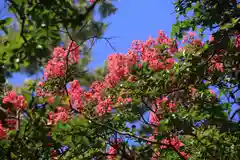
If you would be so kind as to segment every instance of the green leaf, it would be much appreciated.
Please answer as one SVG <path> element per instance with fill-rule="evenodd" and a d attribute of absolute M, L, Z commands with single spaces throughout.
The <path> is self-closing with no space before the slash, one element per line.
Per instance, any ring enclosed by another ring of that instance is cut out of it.
<path fill-rule="evenodd" d="M 8 133 L 9 136 L 15 136 L 17 132 L 16 130 L 10 130 Z"/>
<path fill-rule="evenodd" d="M 57 128 L 60 129 L 66 129 L 70 127 L 66 124 L 63 124 L 60 120 L 57 124 Z"/>
<path fill-rule="evenodd" d="M 178 52 L 174 54 L 174 58 L 178 58 L 178 59 L 182 57 L 183 57 L 183 52 Z"/>
<path fill-rule="evenodd" d="M 239 20 L 239 18 L 232 18 L 231 21 L 232 19 L 232 24 L 235 25 Z"/>
<path fill-rule="evenodd" d="M 11 152 L 10 156 L 11 154 L 11 158 L 16 159 L 18 157 L 13 153 Z"/>
<path fill-rule="evenodd" d="M 89 142 L 90 143 L 87 137 L 83 136 L 81 139 L 81 141 L 84 145 L 89 146 Z"/>
<path fill-rule="evenodd" d="M 209 46 L 206 42 L 206 44 L 204 44 L 203 48 L 205 49 L 203 50 L 207 50 L 209 47 Z"/>
<path fill-rule="evenodd" d="M 89 125 L 87 124 L 89 124 L 87 119 L 84 118 L 74 117 L 70 120 L 69 121 L 68 123 L 71 125 L 75 126 L 82 125 L 80 126 L 85 126 L 85 127 Z"/>
<path fill-rule="evenodd" d="M 143 69 L 143 74 L 146 74 L 148 71 L 148 63 L 144 62 L 142 67 Z"/>
<path fill-rule="evenodd" d="M 157 135 L 156 138 L 159 142 L 160 141 L 166 137 L 162 135 Z"/>
<path fill-rule="evenodd" d="M 187 7 L 186 10 L 185 14 L 189 13 L 188 12 L 192 10 L 192 7 Z"/>
<path fill-rule="evenodd" d="M 54 102 L 55 103 L 51 104 L 54 108 L 58 106 L 59 104 L 60 106 L 61 101 L 59 96 L 55 96 L 54 98 Z"/>
<path fill-rule="evenodd" d="M 107 2 L 103 2 L 101 6 L 100 4 L 99 11 L 100 12 L 102 17 L 105 18 L 108 16 L 109 16 L 114 13 L 116 12 L 117 8 L 115 8 L 112 4 Z"/>
<path fill-rule="evenodd" d="M 26 93 L 22 96 L 24 96 L 25 100 L 29 103 L 31 99 L 31 95 L 27 93 Z"/>
<path fill-rule="evenodd" d="M 70 143 L 71 141 L 72 143 L 72 136 L 68 136 L 64 138 L 64 142 L 62 142 L 66 145 Z"/>
<path fill-rule="evenodd" d="M 25 1 L 27 0 L 14 0 L 15 3 L 20 4 L 21 4 Z"/>
<path fill-rule="evenodd" d="M 182 152 L 186 151 L 185 150 L 185 146 L 182 146 L 178 149 Z"/>
<path fill-rule="evenodd" d="M 222 30 L 224 30 L 229 29 L 233 27 L 233 24 L 231 23 L 226 23 L 219 28 Z"/>
<path fill-rule="evenodd" d="M 2 20 L 0 20 L 0 27 L 6 26 L 10 25 L 13 20 L 13 19 L 9 17 L 7 18 L 6 18 Z"/>
<path fill-rule="evenodd" d="M 172 37 L 176 34 L 178 34 L 180 30 L 179 31 L 179 27 L 173 24 L 172 27 L 171 35 Z"/>

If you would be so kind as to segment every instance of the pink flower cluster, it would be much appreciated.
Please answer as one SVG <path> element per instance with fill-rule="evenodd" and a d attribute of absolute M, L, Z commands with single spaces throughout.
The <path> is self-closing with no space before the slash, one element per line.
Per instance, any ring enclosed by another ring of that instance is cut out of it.
<path fill-rule="evenodd" d="M 87 92 L 80 86 L 79 82 L 75 80 L 71 82 L 68 91 L 71 104 L 74 108 L 80 112 L 83 110 L 84 103 L 91 102 L 97 102 L 96 111 L 99 116 L 102 116 L 103 114 L 111 112 L 114 101 L 112 97 L 103 97 L 104 89 L 114 87 L 121 79 L 132 81 L 132 82 L 136 81 L 135 76 L 130 74 L 130 69 L 133 65 L 137 65 L 141 69 L 143 63 L 147 63 L 151 69 L 155 71 L 162 70 L 166 70 L 172 68 L 174 63 L 173 55 L 178 49 L 177 43 L 172 39 L 168 38 L 163 31 L 159 31 L 158 37 L 156 39 L 150 38 L 144 42 L 145 41 L 133 41 L 132 45 L 127 54 L 118 54 L 120 53 L 113 54 L 108 57 L 108 73 L 103 81 L 97 81 L 92 84 L 89 91 Z M 77 63 L 80 56 L 80 52 L 79 47 L 76 43 L 71 41 L 66 49 L 59 47 L 55 47 L 52 57 L 47 64 L 44 69 L 44 79 L 46 80 L 63 76 L 66 75 L 67 65 L 71 65 Z M 23 96 L 16 96 L 16 93 L 10 92 L 3 100 L 4 104 L 9 102 L 13 104 L 15 108 L 24 108 L 26 104 Z M 44 82 L 40 82 L 36 91 L 38 96 L 43 97 L 48 97 L 48 101 L 51 105 L 54 101 L 54 95 L 43 89 L 44 85 Z M 65 121 L 67 119 L 68 115 L 66 111 L 59 110 L 59 107 L 56 113 L 49 113 L 51 123 L 55 123 L 61 119 Z M 159 125 L 159 119 L 160 115 L 157 115 L 152 112 L 150 117 L 150 122 Z M 131 98 L 126 98 L 118 97 L 117 102 L 118 104 L 122 104 L 131 103 Z M 174 111 L 175 104 L 167 101 L 167 105 L 170 110 L 168 111 Z M 156 102 L 156 108 L 160 107 L 161 100 L 157 99 Z M 188 34 L 193 43 L 193 34 Z M 164 45 L 163 49 L 159 50 L 159 45 Z M 61 91 L 61 93 L 66 94 L 65 91 Z"/>
<path fill-rule="evenodd" d="M 158 37 L 155 39 L 150 38 L 144 42 L 140 41 L 133 41 L 132 46 L 132 50 L 131 48 L 129 52 L 136 53 L 140 54 L 140 57 L 137 57 L 137 60 L 140 60 L 140 62 L 146 62 L 148 63 L 150 68 L 155 71 L 170 69 L 172 66 L 174 62 L 174 60 L 172 56 L 178 49 L 177 50 L 177 45 L 173 39 L 169 39 L 165 34 L 163 31 L 159 31 Z M 156 47 L 159 45 L 165 45 L 168 54 L 167 55 L 162 53 L 159 53 L 159 51 Z M 140 64 L 139 64 L 140 66 L 142 65 Z"/>
<path fill-rule="evenodd" d="M 4 104 L 11 103 L 15 109 L 22 109 L 26 108 L 27 105 L 25 100 L 24 96 L 20 95 L 19 97 L 15 91 L 11 91 L 9 92 L 8 92 L 7 96 L 4 96 L 2 101 L 3 103 Z"/>
<path fill-rule="evenodd" d="M 151 159 L 154 160 L 158 160 L 160 156 L 160 152 L 156 152 L 155 154 L 154 152 Z"/>
<path fill-rule="evenodd" d="M 109 156 L 108 157 L 107 156 L 108 160 L 115 160 L 116 158 L 117 152 L 117 148 L 111 147 L 110 147 L 108 151 Z"/>
<path fill-rule="evenodd" d="M 77 80 L 73 80 L 75 81 L 70 82 L 70 86 L 68 90 L 68 91 L 70 98 L 71 103 L 73 108 L 74 108 L 78 111 L 81 112 L 83 108 L 83 102 L 82 97 L 84 94 L 84 89 L 82 88 L 81 87 L 78 81 Z"/>
<path fill-rule="evenodd" d="M 48 62 L 44 69 L 44 77 L 46 80 L 50 78 L 54 78 L 64 76 L 66 72 L 67 66 L 67 64 L 72 65 L 70 64 L 77 63 L 80 57 L 80 52 L 79 47 L 75 42 L 71 41 L 70 42 L 68 45 L 67 50 L 64 50 L 64 49 L 60 47 L 56 47 L 54 50 L 52 59 L 48 61 Z"/>
<path fill-rule="evenodd" d="M 157 41 L 158 43 L 166 45 L 169 53 L 174 54 L 176 51 L 177 53 L 178 48 L 177 44 L 174 39 L 172 39 L 168 38 L 164 32 L 165 31 L 160 30 L 158 34 Z"/>
<path fill-rule="evenodd" d="M 182 44 L 186 43 L 191 44 L 197 46 L 203 46 L 203 42 L 201 40 L 197 39 L 196 38 L 196 33 L 194 32 L 188 32 L 188 33 L 184 35 L 183 39 Z M 214 40 L 211 36 L 209 40 L 212 41 Z"/>
<path fill-rule="evenodd" d="M 159 112 L 164 106 L 168 107 L 163 109 L 166 110 L 167 108 L 169 112 L 173 112 L 176 111 L 176 104 L 168 100 L 168 98 L 164 97 L 162 98 L 158 98 L 154 101 L 152 106 L 152 110 L 150 113 L 149 119 L 149 123 L 153 125 L 152 127 L 154 130 L 153 136 L 149 137 L 149 140 L 155 140 L 155 135 L 159 134 L 158 133 L 156 126 L 158 126 L 160 125 L 160 121 L 162 117 L 162 113 L 159 113 Z M 189 156 L 184 152 L 181 152 L 179 148 L 185 145 L 176 137 L 171 137 L 173 138 L 167 139 L 167 138 L 162 140 L 161 143 L 166 144 L 166 145 L 160 145 L 160 147 L 161 149 L 168 148 L 167 144 L 168 145 L 175 150 L 177 150 L 181 156 L 185 158 L 186 159 L 188 159 Z M 152 160 L 156 160 L 160 155 L 160 152 L 156 152 L 158 153 L 154 153 L 152 157 Z"/>
<path fill-rule="evenodd" d="M 124 104 L 131 103 L 132 102 L 132 98 L 128 98 L 118 97 L 117 102 L 119 104 Z"/>
<path fill-rule="evenodd" d="M 52 125 L 57 124 L 58 121 L 66 122 L 70 117 L 69 118 L 68 110 L 62 107 L 58 106 L 57 108 L 56 106 L 56 110 L 55 114 L 54 112 L 49 112 L 49 116 L 48 125 Z"/>
<path fill-rule="evenodd" d="M 153 103 L 152 106 L 152 111 L 150 113 L 149 119 L 149 123 L 154 125 L 155 126 L 161 125 L 160 124 L 160 120 L 162 115 L 160 114 L 159 113 L 160 110 L 164 108 L 162 107 L 167 106 L 163 109 L 165 110 L 168 109 L 169 112 L 174 112 L 176 109 L 176 104 L 170 101 L 165 97 L 161 98 L 157 98 Z"/>
<path fill-rule="evenodd" d="M 176 137 L 169 137 L 171 138 L 166 138 L 161 140 L 160 143 L 162 145 L 159 145 L 160 149 L 165 149 L 170 147 L 171 148 L 178 152 L 178 154 L 180 154 L 182 158 L 184 158 L 186 160 L 190 157 L 189 156 L 186 152 L 184 152 L 179 149 L 185 145 Z M 157 160 L 160 156 L 160 152 L 155 152 L 157 153 L 153 153 L 152 158 L 152 160 Z M 148 138 L 150 142 L 151 141 L 156 139 L 157 138 L 153 135 Z M 150 143 L 151 142 L 147 143 L 150 144 Z"/>
<path fill-rule="evenodd" d="M 127 76 L 129 76 L 130 68 L 132 66 L 138 62 L 138 59 L 137 54 L 136 54 L 132 52 L 128 52 L 126 55 L 122 54 L 113 54 L 108 57 L 108 70 L 109 72 L 105 79 L 105 80 L 109 86 L 110 87 L 111 87 L 115 86 L 117 82 L 118 82 L 123 78 Z"/>
<path fill-rule="evenodd" d="M 6 138 L 7 134 L 7 130 L 3 127 L 2 123 L 0 121 L 0 139 L 2 139 Z"/>
<path fill-rule="evenodd" d="M 103 99 L 102 94 L 104 90 L 107 86 L 109 84 L 107 84 L 103 82 L 98 81 L 94 82 L 91 86 L 91 91 L 93 100 L 97 100 L 97 104 L 98 103 L 96 107 L 96 111 L 99 116 L 101 116 L 106 113 L 110 113 L 112 111 L 112 107 L 113 103 L 111 98 L 104 98 Z"/>
<path fill-rule="evenodd" d="M 112 87 L 116 85 L 122 78 L 125 78 L 130 76 L 130 68 L 134 65 L 138 65 L 140 68 L 144 62 L 148 63 L 150 68 L 155 71 L 170 69 L 173 65 L 174 63 L 174 59 L 171 54 L 175 53 L 178 49 L 176 44 L 174 40 L 170 39 L 165 35 L 163 31 L 160 31 L 158 36 L 155 40 L 150 37 L 146 42 L 140 41 L 133 41 L 131 49 L 129 50 L 127 54 L 113 54 L 108 57 L 108 70 L 109 72 L 105 79 L 105 81 L 108 85 L 106 86 L 111 87 Z M 165 45 L 167 48 L 167 52 L 168 54 L 159 53 L 159 51 L 157 48 L 158 45 Z"/>
<path fill-rule="evenodd" d="M 110 98 L 106 98 L 105 100 L 99 102 L 97 106 L 96 105 L 96 110 L 99 115 L 101 116 L 106 113 L 110 113 L 112 111 L 112 107 L 113 103 L 111 99 Z"/>
<path fill-rule="evenodd" d="M 154 70 L 165 69 L 169 69 L 173 66 L 174 62 L 173 56 L 171 55 L 177 51 L 177 45 L 175 45 L 174 41 L 170 39 L 165 35 L 163 31 L 160 31 L 158 36 L 156 40 L 149 38 L 146 42 L 138 41 L 133 41 L 132 47 L 127 54 L 118 54 L 120 53 L 113 54 L 108 57 L 108 73 L 103 81 L 98 81 L 93 83 L 90 88 L 90 92 L 85 92 L 80 86 L 80 85 L 76 80 L 70 83 L 69 93 L 72 106 L 76 107 L 80 112 L 83 108 L 83 99 L 87 101 L 97 101 L 96 111 L 100 116 L 111 111 L 114 104 L 112 98 L 105 98 L 101 95 L 105 89 L 113 87 L 122 79 L 134 80 L 130 72 L 130 70 L 133 65 L 137 65 L 141 67 L 142 63 L 144 62 L 148 63 L 150 68 Z M 56 62 L 56 57 L 61 60 L 59 64 L 63 63 L 65 67 L 64 57 L 66 57 L 66 53 L 63 49 L 59 48 L 54 50 L 53 59 L 49 61 L 53 61 Z M 65 74 L 64 68 L 59 71 L 58 70 L 61 67 L 56 67 L 56 71 L 50 64 L 49 68 L 52 68 L 52 71 L 46 70 L 47 77 L 62 76 Z M 159 53 L 155 46 L 162 44 L 167 45 L 167 52 L 172 52 L 166 55 Z M 119 98 L 117 103 L 123 103 L 125 101 L 128 103 L 131 101 L 129 98 L 125 100 Z M 77 55 L 77 50 L 73 53 L 75 53 L 73 57 Z M 75 58 L 75 63 L 77 58 Z"/>
<path fill-rule="evenodd" d="M 15 119 L 7 119 L 5 120 L 8 126 L 8 129 L 11 130 L 15 130 L 16 128 L 17 120 Z"/>
<path fill-rule="evenodd" d="M 177 137 L 173 137 L 169 139 L 164 139 L 162 142 L 162 143 L 167 144 L 171 146 L 180 153 L 181 156 L 186 160 L 190 157 L 189 156 L 186 152 L 180 151 L 180 148 L 184 146 L 184 145 Z M 166 148 L 166 146 L 162 146 L 162 148 Z"/>
<path fill-rule="evenodd" d="M 19 97 L 15 91 L 9 91 L 7 95 L 3 97 L 2 102 L 4 104 L 12 104 L 12 106 L 13 106 L 15 110 L 21 109 L 25 109 L 27 106 L 27 104 L 25 100 L 24 96 L 20 95 Z M 6 124 L 7 122 L 8 128 L 8 129 L 13 130 L 14 130 L 17 122 L 15 119 L 5 119 Z M 0 139 L 6 138 L 7 136 L 7 129 L 6 129 L 3 127 L 1 121 L 0 123 Z M 11 109 L 13 108 L 9 107 L 8 109 L 8 113 L 9 112 L 13 111 Z"/>
<path fill-rule="evenodd" d="M 85 99 L 86 104 L 88 102 L 95 101 L 97 102 L 96 111 L 99 116 L 101 116 L 106 113 L 110 113 L 112 111 L 112 107 L 113 103 L 111 98 L 103 98 L 102 95 L 103 90 L 106 88 L 106 84 L 103 83 L 99 81 L 96 81 L 91 85 L 90 90 L 89 92 L 84 91 L 84 89 L 82 88 L 77 80 L 73 80 L 75 81 L 70 82 L 70 86 L 68 90 L 69 95 L 72 106 L 73 107 L 79 112 L 81 112 L 83 108 L 83 103 Z"/>
<path fill-rule="evenodd" d="M 109 142 L 112 143 L 109 145 L 111 145 L 108 151 L 109 156 L 107 156 L 107 159 L 110 160 L 116 160 L 117 154 L 118 149 L 120 148 L 121 144 L 123 141 L 123 139 L 119 138 L 115 139 L 113 142 Z"/>
<path fill-rule="evenodd" d="M 90 92 L 88 92 L 92 95 L 91 99 L 93 100 L 97 100 L 98 102 L 102 101 L 102 94 L 103 90 L 107 87 L 106 84 L 106 83 L 100 81 L 96 81 L 92 83 L 90 87 Z"/>
<path fill-rule="evenodd" d="M 224 65 L 221 61 L 221 57 L 219 55 L 215 55 L 212 59 L 211 57 L 210 65 L 209 69 L 208 67 L 209 72 L 213 72 L 215 70 L 222 72 L 224 72 Z"/>
<path fill-rule="evenodd" d="M 176 108 L 176 104 L 171 101 L 168 100 L 168 98 L 164 97 L 161 99 L 162 98 L 157 98 L 155 102 L 157 110 L 158 109 L 161 107 L 162 107 L 163 103 L 166 105 L 167 105 L 167 107 L 169 111 L 170 112 L 174 112 L 176 110 L 175 106 Z"/>

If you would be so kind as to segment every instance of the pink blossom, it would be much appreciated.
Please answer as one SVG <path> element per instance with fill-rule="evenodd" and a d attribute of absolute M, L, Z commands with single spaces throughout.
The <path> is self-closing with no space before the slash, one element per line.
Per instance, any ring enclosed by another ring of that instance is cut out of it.
<path fill-rule="evenodd" d="M 9 92 L 8 92 L 7 96 L 4 96 L 2 101 L 4 104 L 9 103 L 13 104 L 14 108 L 17 109 L 22 109 L 26 108 L 27 105 L 25 99 L 22 95 L 18 96 L 15 91 L 11 91 Z"/>
<path fill-rule="evenodd" d="M 82 89 L 78 81 L 77 80 L 73 80 L 75 81 L 70 82 L 70 86 L 68 90 L 69 95 L 70 99 L 71 102 L 73 107 L 80 112 L 81 112 L 83 108 L 83 104 L 82 97 L 84 96 L 84 92 L 83 87 Z"/>
<path fill-rule="evenodd" d="M 96 111 L 99 116 L 101 116 L 106 113 L 110 113 L 112 111 L 112 107 L 113 103 L 111 99 L 109 98 L 108 98 L 104 100 L 99 102 L 97 106 L 96 107 Z"/>
<path fill-rule="evenodd" d="M 209 90 L 210 94 L 215 95 L 215 92 L 211 89 Z"/>
<path fill-rule="evenodd" d="M 109 154 L 111 155 L 107 156 L 107 159 L 110 160 L 115 160 L 117 155 L 117 149 L 113 147 L 110 147 L 108 151 L 108 155 Z"/>
<path fill-rule="evenodd" d="M 109 160 L 115 160 L 117 156 L 117 152 L 120 147 L 120 145 L 123 141 L 123 139 L 119 138 L 121 139 L 115 139 L 111 142 L 109 143 L 112 143 L 111 146 L 108 151 L 108 154 L 111 154 L 106 158 Z"/>
<path fill-rule="evenodd" d="M 7 119 L 5 120 L 7 124 L 9 129 L 11 130 L 15 130 L 17 121 L 16 119 Z"/>
<path fill-rule="evenodd" d="M 194 95 L 197 91 L 197 89 L 193 87 L 191 87 L 189 91 L 191 95 Z"/>
<path fill-rule="evenodd" d="M 53 52 L 52 59 L 49 60 L 47 64 L 44 68 L 44 76 L 47 81 L 50 78 L 55 78 L 60 77 L 65 75 L 67 68 L 68 65 L 71 65 L 78 62 L 78 60 L 80 57 L 80 52 L 79 47 L 75 42 L 71 41 L 70 41 L 66 50 L 65 50 L 61 47 L 56 47 Z"/>
<path fill-rule="evenodd" d="M 7 132 L 5 128 L 3 127 L 1 121 L 0 123 L 0 139 L 3 139 L 7 137 Z"/>
<path fill-rule="evenodd" d="M 67 110 L 64 108 L 59 106 L 59 107 L 56 108 L 56 112 L 55 113 L 53 112 L 49 112 L 49 119 L 48 124 L 55 124 L 59 121 L 65 122 L 69 119 L 69 115 Z"/>
<path fill-rule="evenodd" d="M 157 153 L 153 153 L 152 158 L 152 160 L 158 160 L 160 156 L 160 152 L 155 152 Z"/>
<path fill-rule="evenodd" d="M 211 60 L 210 62 L 210 66 L 208 70 L 211 72 L 215 71 L 214 70 L 222 72 L 224 72 L 224 66 L 222 62 L 221 63 L 221 59 L 219 55 L 215 55 Z"/>
<path fill-rule="evenodd" d="M 156 126 L 160 125 L 160 118 L 156 115 L 157 114 L 151 111 L 149 117 L 149 123 L 152 124 Z"/>
<path fill-rule="evenodd" d="M 118 97 L 117 102 L 117 103 L 122 104 L 124 104 L 132 102 L 132 99 L 130 98 L 126 98 Z"/>
<path fill-rule="evenodd" d="M 56 99 L 52 96 L 48 98 L 48 102 L 49 104 L 53 104 L 55 100 Z"/>

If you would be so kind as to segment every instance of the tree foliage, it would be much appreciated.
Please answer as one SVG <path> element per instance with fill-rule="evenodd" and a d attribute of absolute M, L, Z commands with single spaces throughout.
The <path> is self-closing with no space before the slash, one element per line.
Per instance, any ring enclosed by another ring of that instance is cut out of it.
<path fill-rule="evenodd" d="M 172 34 L 174 35 L 181 36 L 183 35 L 184 31 L 188 31 L 189 29 L 196 30 L 198 26 L 199 28 L 200 33 L 207 29 L 210 29 L 210 31 L 214 31 L 229 32 L 232 36 L 235 32 L 239 33 L 239 22 L 240 10 L 239 1 L 235 0 L 208 0 L 204 1 L 198 0 L 176 0 L 174 3 L 175 11 L 177 15 L 176 17 L 177 21 L 173 26 L 173 30 Z"/>
<path fill-rule="evenodd" d="M 47 61 L 52 52 L 54 47 L 58 45 L 62 42 L 67 42 L 69 38 L 75 40 L 79 45 L 83 45 L 87 40 L 100 37 L 107 26 L 102 20 L 116 11 L 116 9 L 111 1 L 97 0 L 93 2 L 94 3 L 84 0 L 66 0 L 62 1 L 54 0 L 49 1 L 45 0 L 35 0 L 31 1 L 27 0 L 6 0 L 9 11 L 15 16 L 13 18 L 7 17 L 0 20 L 0 27 L 2 32 L 5 32 L 1 36 L 1 41 L 0 45 L 1 49 L 0 55 L 1 59 L 0 61 L 1 67 L 1 83 L 5 83 L 5 76 L 10 76 L 12 72 L 18 72 L 16 71 L 27 72 L 34 75 Z M 101 20 L 96 20 L 93 14 L 98 14 L 101 18 Z"/>
<path fill-rule="evenodd" d="M 15 89 L 6 86 L 1 102 L 0 143 L 0 159 L 54 159 L 79 160 L 124 159 L 128 160 L 167 159 L 224 159 L 239 159 L 240 152 L 239 139 L 240 141 L 239 122 L 233 118 L 240 111 L 238 108 L 232 115 L 232 105 L 240 103 L 239 99 L 236 95 L 239 91 L 239 78 L 233 76 L 239 69 L 239 53 L 240 45 L 239 36 L 231 34 L 238 22 L 236 20 L 236 25 L 232 24 L 231 29 L 221 28 L 207 41 L 202 40 L 195 32 L 184 33 L 183 41 L 167 37 L 163 31 L 159 31 L 157 38 L 150 38 L 145 41 L 134 41 L 126 54 L 115 53 L 109 56 L 105 66 L 89 73 L 84 68 L 89 61 L 89 51 L 81 44 L 91 27 L 81 32 L 81 28 L 72 29 L 70 22 L 68 27 L 61 26 L 60 28 L 65 30 L 67 43 L 61 47 L 53 43 L 45 47 L 53 52 L 44 65 L 43 79 L 27 81 L 23 87 Z M 219 1 L 199 1 L 200 5 L 195 1 L 177 1 L 176 6 L 184 6 L 176 12 L 185 13 L 185 5 L 190 7 L 197 4 L 202 16 L 211 16 L 205 11 L 219 10 L 208 7 Z M 179 21 L 175 27 L 181 27 L 172 32 L 187 30 L 192 26 L 203 25 L 206 18 L 196 20 L 195 13 L 192 20 Z M 104 17 L 110 14 L 100 7 Z M 184 27 L 180 26 L 187 21 L 192 22 Z M 211 90 L 212 86 L 217 87 L 218 92 Z M 234 2 L 230 2 L 228 6 L 233 7 Z M 214 24 L 219 22 L 214 17 Z M 96 38 L 104 38 L 98 34 Z M 225 97 L 226 101 L 222 101 L 221 97 Z M 68 20 L 67 15 L 63 20 Z M 109 6 L 111 4 L 101 4 Z"/>
<path fill-rule="evenodd" d="M 191 33 L 185 41 L 185 45 L 181 48 L 176 47 L 178 42 L 167 37 L 161 30 L 157 38 L 144 41 L 134 41 L 127 54 L 114 54 L 109 56 L 107 64 L 107 72 L 102 73 L 103 77 L 90 84 L 80 85 L 79 81 L 72 78 L 74 67 L 78 62 L 79 52 L 83 54 L 80 47 L 74 42 L 70 41 L 65 49 L 57 47 L 54 49 L 52 57 L 44 68 L 44 78 L 38 82 L 30 81 L 16 94 L 10 91 L 3 97 L 2 108 L 8 111 L 7 117 L 0 128 L 2 140 L 0 142 L 2 159 L 49 159 L 55 157 L 62 159 L 127 159 L 131 160 L 138 159 L 238 159 L 239 152 L 239 123 L 234 121 L 230 114 L 232 101 L 221 103 L 219 98 L 223 94 L 227 94 L 228 99 L 235 99 L 234 103 L 240 103 L 235 97 L 235 79 L 227 80 L 224 59 L 231 61 L 231 57 L 213 56 L 209 54 L 206 58 L 205 52 L 212 44 L 208 42 L 202 42 Z M 221 85 L 220 95 L 210 90 L 208 86 Z M 240 50 L 234 45 L 230 45 L 228 50 Z M 9 122 L 11 116 L 17 119 Z M 136 121 L 141 127 L 135 126 Z M 84 73 L 77 73 L 84 77 Z M 36 95 L 31 94 L 36 91 Z"/>
<path fill-rule="evenodd" d="M 206 55 L 211 54 L 214 56 L 220 55 L 224 57 L 225 74 L 228 80 L 226 83 L 229 81 L 239 87 L 238 83 L 240 82 L 240 73 L 238 68 L 240 61 L 240 55 L 238 50 L 234 49 L 229 50 L 232 46 L 232 45 L 236 45 L 238 48 L 239 42 L 240 24 L 239 20 L 240 12 L 240 5 L 238 0 L 225 0 L 221 1 L 217 0 L 210 1 L 192 0 L 189 1 L 185 0 L 176 0 L 174 3 L 175 11 L 177 15 L 176 18 L 176 22 L 172 28 L 172 35 L 181 38 L 184 36 L 185 32 L 189 30 L 198 31 L 203 36 L 205 31 L 209 30 L 213 34 L 209 37 L 209 41 L 213 41 L 204 54 Z M 221 88 L 222 84 L 215 86 Z M 233 41 L 235 41 L 238 43 L 233 44 Z M 231 61 L 227 56 L 228 57 L 232 57 Z"/>

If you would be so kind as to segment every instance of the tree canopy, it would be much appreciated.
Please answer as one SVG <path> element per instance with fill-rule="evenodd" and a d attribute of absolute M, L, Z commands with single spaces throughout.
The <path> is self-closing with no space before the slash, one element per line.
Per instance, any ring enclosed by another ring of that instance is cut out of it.
<path fill-rule="evenodd" d="M 238 33 L 231 36 L 232 31 L 237 24 L 231 24 L 230 29 L 219 29 L 207 40 L 202 39 L 201 35 L 192 31 L 181 33 L 181 31 L 189 30 L 193 26 L 202 25 L 206 27 L 204 23 L 200 22 L 206 18 L 194 19 L 198 16 L 195 12 L 192 17 L 188 15 L 189 20 L 178 21 L 174 26 L 173 33 L 183 34 L 183 38 L 170 38 L 161 29 L 156 37 L 145 40 L 134 40 L 126 54 L 114 53 L 109 56 L 104 67 L 98 69 L 94 72 L 89 72 L 84 68 L 89 61 L 89 50 L 82 44 L 91 32 L 90 28 L 83 29 L 84 35 L 80 34 L 81 27 L 74 28 L 68 20 L 67 27 L 62 24 L 60 28 L 64 30 L 66 41 L 62 47 L 57 43 L 49 43 L 44 45 L 51 54 L 43 65 L 43 75 L 41 79 L 27 81 L 22 87 L 14 89 L 6 86 L 1 98 L 0 149 L 0 158 L 4 160 L 21 159 L 26 160 L 31 159 L 93 160 L 126 160 L 189 159 L 193 160 L 202 159 L 239 159 L 240 151 L 240 129 L 239 122 L 234 119 L 239 110 L 238 108 L 232 115 L 232 105 L 240 103 L 238 96 L 239 90 L 239 78 L 233 76 L 239 69 L 239 58 L 240 42 Z M 202 16 L 209 16 L 210 7 L 204 6 L 205 2 L 210 6 L 219 1 L 178 1 L 174 4 L 180 8 L 177 12 L 182 14 L 186 7 L 198 4 L 198 8 L 201 12 L 206 11 Z M 85 1 L 88 9 L 99 3 L 111 3 L 97 0 L 90 3 Z M 51 10 L 51 5 L 45 8 L 50 9 L 49 14 L 57 12 L 62 9 Z M 70 13 L 71 16 L 62 17 L 66 20 L 79 16 Z M 53 16 L 55 21 L 61 23 L 60 18 Z M 190 20 L 189 26 L 180 26 Z M 234 7 L 234 1 L 227 5 Z M 34 30 L 30 35 L 35 39 Z M 211 87 L 216 87 L 218 91 L 212 90 Z M 226 101 L 221 101 L 222 97 L 226 97 Z M 101 38 L 100 33 L 96 38 Z M 43 4 L 48 3 L 42 0 Z"/>
<path fill-rule="evenodd" d="M 91 2 L 84 0 L 65 0 L 61 1 L 55 0 L 47 1 L 49 0 L 6 0 L 7 5 L 9 12 L 13 14 L 13 17 L 5 17 L 0 20 L 0 27 L 3 34 L 1 34 L 1 41 L 0 45 L 1 49 L 0 55 L 1 73 L 1 83 L 5 83 L 5 76 L 10 76 L 12 72 L 18 72 L 16 71 L 27 72 L 34 75 L 48 60 L 54 47 L 65 41 L 65 46 L 68 39 L 73 39 L 80 45 L 84 45 L 87 40 L 93 39 L 102 36 L 103 32 L 106 28 L 108 24 L 104 24 L 102 20 L 117 11 L 112 2 L 98 0 Z M 100 20 L 96 20 L 93 14 L 98 14 L 101 18 Z"/>

